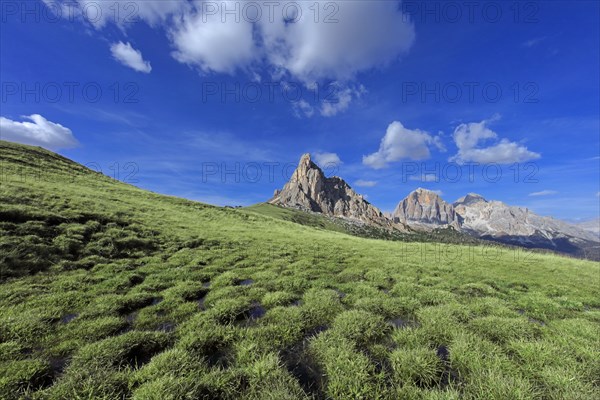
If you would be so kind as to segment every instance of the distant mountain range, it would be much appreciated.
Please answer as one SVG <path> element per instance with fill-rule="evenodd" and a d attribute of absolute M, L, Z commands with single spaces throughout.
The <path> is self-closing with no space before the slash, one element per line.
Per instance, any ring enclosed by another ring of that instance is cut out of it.
<path fill-rule="evenodd" d="M 282 190 L 277 190 L 269 203 L 284 207 L 298 209 L 303 211 L 321 213 L 328 216 L 341 218 L 359 224 L 364 224 L 402 232 L 419 231 L 430 231 L 441 228 L 450 229 L 481 239 L 529 248 L 547 249 L 584 258 L 599 259 L 600 239 L 598 235 L 598 221 L 577 225 L 549 217 L 540 216 L 523 207 L 510 206 L 500 201 L 488 200 L 478 194 L 470 193 L 451 204 L 446 202 L 436 193 L 427 189 L 418 188 L 401 201 L 390 215 L 386 215 L 358 194 L 342 179 L 338 177 L 327 178 L 316 164 L 312 162 L 309 154 L 304 154 L 291 179 Z"/>

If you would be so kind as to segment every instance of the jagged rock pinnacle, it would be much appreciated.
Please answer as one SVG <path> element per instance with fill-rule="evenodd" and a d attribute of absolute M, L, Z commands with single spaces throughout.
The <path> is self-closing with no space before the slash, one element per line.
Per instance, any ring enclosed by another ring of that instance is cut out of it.
<path fill-rule="evenodd" d="M 358 194 L 342 179 L 337 177 L 327 178 L 319 167 L 311 159 L 308 153 L 302 156 L 299 163 L 290 180 L 269 202 L 281 206 L 322 213 L 329 216 L 339 217 L 387 228 L 391 228 L 393 224 L 375 207 Z"/>

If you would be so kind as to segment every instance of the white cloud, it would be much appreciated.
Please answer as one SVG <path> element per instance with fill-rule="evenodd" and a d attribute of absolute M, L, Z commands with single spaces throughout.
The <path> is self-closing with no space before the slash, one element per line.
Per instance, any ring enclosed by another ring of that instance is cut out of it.
<path fill-rule="evenodd" d="M 539 38 L 534 38 L 530 40 L 526 41 L 522 43 L 522 46 L 530 48 L 540 43 L 547 38 L 543 37 L 537 37 Z"/>
<path fill-rule="evenodd" d="M 360 187 L 373 187 L 377 185 L 377 183 L 376 181 L 364 180 L 358 180 L 355 182 L 355 186 Z"/>
<path fill-rule="evenodd" d="M 443 152 L 443 146 L 437 137 L 434 137 L 427 132 L 417 129 L 413 130 L 406 128 L 398 121 L 394 121 L 388 127 L 385 135 L 380 144 L 380 147 L 378 151 L 367 156 L 363 156 L 363 164 L 367 165 L 375 169 L 380 169 L 386 167 L 388 163 L 398 161 L 405 159 L 414 160 L 424 160 L 430 158 L 430 146 L 436 147 Z"/>
<path fill-rule="evenodd" d="M 498 139 L 497 133 L 488 128 L 488 124 L 498 119 L 496 115 L 492 119 L 483 121 L 476 123 L 461 124 L 455 129 L 453 137 L 456 144 L 459 150 L 457 154 L 449 159 L 458 163 L 472 162 L 508 164 L 528 161 L 540 158 L 540 154 L 530 151 L 524 146 L 506 139 Z M 483 142 L 491 140 L 497 143 L 487 147 L 477 147 Z"/>
<path fill-rule="evenodd" d="M 64 18 L 72 19 L 76 18 L 91 24 L 97 29 L 103 28 L 107 23 L 111 22 L 122 28 L 133 25 L 136 21 L 143 21 L 152 26 L 156 26 L 160 23 L 164 23 L 172 16 L 183 12 L 189 9 L 189 5 L 187 0 L 113 0 L 108 1 L 100 0 L 43 0 L 51 12 Z"/>
<path fill-rule="evenodd" d="M 271 22 L 264 17 L 259 24 L 262 41 L 266 50 L 266 58 L 276 68 L 286 70 L 293 76 L 306 82 L 317 81 L 324 79 L 345 80 L 352 80 L 357 73 L 390 63 L 409 50 L 415 39 L 414 26 L 408 17 L 402 13 L 398 1 L 364 1 L 336 2 L 320 1 L 313 4 L 321 11 L 318 19 L 308 7 L 300 7 L 303 14 L 296 23 L 287 23 L 281 18 Z M 335 21 L 327 22 L 327 16 L 333 14 Z"/>
<path fill-rule="evenodd" d="M 258 57 L 258 50 L 253 35 L 253 24 L 241 17 L 237 22 L 235 15 L 228 17 L 221 12 L 209 13 L 202 13 L 198 11 L 185 15 L 170 31 L 169 35 L 175 50 L 173 54 L 174 58 L 180 62 L 199 67 L 204 73 L 213 72 L 233 74 L 237 69 L 245 69 Z M 232 9 L 241 7 L 239 1 L 226 1 L 214 6 L 221 8 Z"/>
<path fill-rule="evenodd" d="M 295 7 L 274 6 L 272 16 L 269 7 L 261 7 L 262 16 L 255 25 L 241 11 L 241 17 L 236 22 L 236 15 L 224 15 L 223 10 L 245 9 L 236 0 L 217 4 L 217 13 L 201 13 L 203 2 L 196 2 L 196 11 L 188 13 L 168 31 L 175 50 L 172 54 L 178 61 L 197 67 L 204 73 L 213 72 L 231 74 L 242 69 L 255 77 L 257 68 L 264 68 L 274 80 L 291 79 L 297 80 L 307 86 L 332 79 L 339 88 L 330 97 L 313 106 L 303 99 L 292 107 L 296 116 L 314 116 L 316 108 L 321 116 L 331 117 L 347 110 L 352 102 L 365 92 L 364 86 L 351 84 L 358 73 L 388 64 L 409 50 L 415 39 L 415 29 L 409 18 L 401 12 L 397 1 L 316 2 L 309 7 L 302 2 L 295 22 L 284 21 L 284 10 L 292 11 Z M 327 18 L 334 11 L 337 22 L 326 23 Z M 319 9 L 320 13 L 317 19 L 313 10 Z"/>
<path fill-rule="evenodd" d="M 149 62 L 144 60 L 140 51 L 133 48 L 130 43 L 117 42 L 111 45 L 111 52 L 113 57 L 118 61 L 124 65 L 129 67 L 139 72 L 147 73 L 151 72 L 152 68 Z"/>
<path fill-rule="evenodd" d="M 537 192 L 533 192 L 528 195 L 534 197 L 543 196 L 547 196 L 556 194 L 559 192 L 552 190 L 544 190 Z"/>
<path fill-rule="evenodd" d="M 396 61 L 411 48 L 415 40 L 415 27 L 409 16 L 401 11 L 400 2 L 383 0 L 336 2 L 327 1 L 278 3 L 274 2 L 256 2 L 252 4 L 238 1 L 171 0 L 167 1 L 116 0 L 112 1 L 82 0 L 43 0 L 50 8 L 63 7 L 62 16 L 66 17 L 73 13 L 73 4 L 77 7 L 76 15 L 87 15 L 87 20 L 98 30 L 110 22 L 116 24 L 124 31 L 138 19 L 154 26 L 160 25 L 167 34 L 173 48 L 172 55 L 179 62 L 195 67 L 204 74 L 213 73 L 234 74 L 239 71 L 245 71 L 251 80 L 256 81 L 266 75 L 277 81 L 285 79 L 298 81 L 306 85 L 316 82 L 340 82 L 335 102 L 320 101 L 313 105 L 312 112 L 304 103 L 293 107 L 296 114 L 332 116 L 347 110 L 352 102 L 362 95 L 361 85 L 352 85 L 359 73 L 386 66 Z M 149 72 L 150 67 L 132 48 L 127 57 L 118 59 L 139 71 Z M 261 11 L 256 23 L 251 20 L 255 15 L 250 10 L 256 11 L 257 7 Z M 294 7 L 298 7 L 299 13 L 293 16 Z M 291 22 L 287 17 L 295 17 Z"/>
<path fill-rule="evenodd" d="M 74 137 L 71 130 L 59 124 L 46 120 L 43 116 L 36 114 L 21 117 L 33 122 L 22 122 L 14 121 L 8 118 L 0 117 L 0 139 L 26 144 L 39 146 L 54 150 L 62 148 L 71 148 L 77 146 L 78 142 Z"/>
<path fill-rule="evenodd" d="M 412 176 L 408 179 L 415 181 L 428 182 L 437 182 L 438 180 L 438 178 L 436 174 L 423 174 L 419 176 Z"/>
<path fill-rule="evenodd" d="M 296 116 L 296 117 L 300 118 L 305 117 L 312 117 L 314 114 L 314 109 L 312 105 L 302 98 L 301 100 L 292 103 L 292 107 Z"/>
<path fill-rule="evenodd" d="M 336 153 L 318 152 L 313 155 L 313 158 L 317 164 L 323 167 L 324 166 L 333 166 L 342 164 L 342 162 L 339 157 Z"/>
<path fill-rule="evenodd" d="M 320 112 L 322 116 L 329 117 L 333 116 L 348 109 L 350 104 L 353 100 L 361 97 L 367 91 L 362 84 L 357 87 L 349 86 L 344 86 L 341 84 L 336 82 L 334 85 L 335 89 L 330 96 L 322 101 Z"/>

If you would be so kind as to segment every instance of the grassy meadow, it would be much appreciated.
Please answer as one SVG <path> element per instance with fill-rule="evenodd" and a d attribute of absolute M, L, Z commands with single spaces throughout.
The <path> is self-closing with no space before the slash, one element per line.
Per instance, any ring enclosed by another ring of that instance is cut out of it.
<path fill-rule="evenodd" d="M 502 247 L 385 240 L 354 236 L 321 221 L 295 221 L 278 214 L 286 211 L 220 208 L 144 191 L 92 171 L 43 149 L 0 142 L 0 399 L 544 399 L 600 399 L 600 267 L 599 263 Z"/>

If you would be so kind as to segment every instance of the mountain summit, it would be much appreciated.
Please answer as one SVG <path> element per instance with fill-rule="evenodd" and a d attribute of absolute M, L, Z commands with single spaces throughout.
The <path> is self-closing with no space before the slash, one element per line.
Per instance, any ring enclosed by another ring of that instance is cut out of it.
<path fill-rule="evenodd" d="M 358 194 L 342 179 L 338 177 L 327 178 L 322 171 L 311 159 L 310 154 L 304 154 L 289 181 L 282 189 L 275 191 L 273 198 L 268 202 L 271 204 L 313 212 L 321 213 L 329 216 L 342 218 L 356 222 L 387 228 L 393 228 L 392 222 L 386 218 L 380 210 L 369 203 L 362 195 Z"/>
<path fill-rule="evenodd" d="M 598 237 L 572 224 L 549 217 L 540 216 L 523 207 L 511 206 L 499 201 L 489 200 L 478 194 L 470 193 L 450 205 L 434 192 L 419 188 L 411 193 L 399 203 L 392 216 L 395 220 L 406 223 L 412 228 L 426 230 L 451 226 L 459 231 L 478 238 L 497 241 L 502 243 L 532 248 L 543 248 L 590 258 L 598 258 Z"/>
<path fill-rule="evenodd" d="M 412 192 L 398 204 L 392 215 L 393 220 L 411 225 L 421 225 L 427 227 L 432 227 L 451 226 L 457 229 L 460 227 L 461 222 L 460 218 L 456 213 L 453 206 L 447 203 L 435 192 L 423 188 L 419 188 Z"/>

